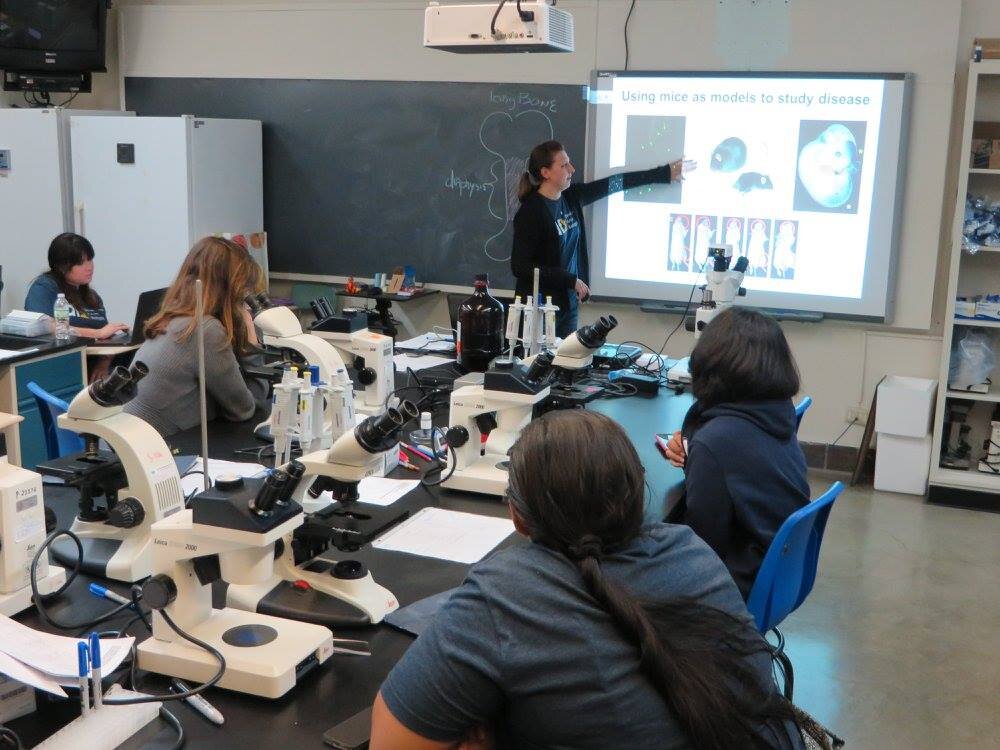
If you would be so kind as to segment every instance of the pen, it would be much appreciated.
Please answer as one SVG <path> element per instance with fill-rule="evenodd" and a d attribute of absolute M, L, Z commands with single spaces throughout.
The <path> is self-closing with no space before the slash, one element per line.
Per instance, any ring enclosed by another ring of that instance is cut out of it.
<path fill-rule="evenodd" d="M 115 603 L 122 605 L 127 604 L 131 604 L 130 600 L 96 583 L 92 583 L 88 585 L 90 591 L 94 596 L 105 598 Z"/>
<path fill-rule="evenodd" d="M 654 435 L 654 439 L 655 443 L 660 451 L 664 456 L 667 456 L 667 443 L 658 435 Z"/>
<path fill-rule="evenodd" d="M 224 717 L 219 711 L 200 695 L 195 695 L 184 698 L 186 702 L 207 719 L 215 725 L 220 726 L 224 725 Z M 172 687 L 178 692 L 189 692 L 190 688 L 185 683 L 178 679 L 171 679 Z"/>
<path fill-rule="evenodd" d="M 413 471 L 419 471 L 420 469 L 415 465 L 409 461 L 405 453 L 401 450 L 399 454 L 399 465 L 403 466 L 406 469 Z"/>
<path fill-rule="evenodd" d="M 416 453 L 422 457 L 428 460 L 434 460 L 434 456 L 429 450 L 425 449 L 420 446 L 415 446 L 407 443 L 403 443 L 404 447 L 411 451 Z"/>
<path fill-rule="evenodd" d="M 101 651 L 100 640 L 97 632 L 92 632 L 89 637 L 90 641 L 91 676 L 93 685 L 92 690 L 94 705 L 94 709 L 99 709 L 103 706 L 101 663 Z"/>
<path fill-rule="evenodd" d="M 86 643 L 82 641 L 78 643 L 78 663 L 79 685 L 81 700 L 81 715 L 85 717 L 89 715 L 90 709 L 88 682 L 88 677 L 90 669 L 89 662 L 88 647 Z"/>

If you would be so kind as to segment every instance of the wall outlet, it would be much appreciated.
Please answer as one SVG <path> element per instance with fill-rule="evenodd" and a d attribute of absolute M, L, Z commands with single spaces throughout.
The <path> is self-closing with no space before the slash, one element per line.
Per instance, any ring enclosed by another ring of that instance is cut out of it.
<path fill-rule="evenodd" d="M 870 406 L 860 405 L 848 407 L 846 414 L 846 421 L 848 424 L 853 423 L 860 425 L 866 425 Z"/>

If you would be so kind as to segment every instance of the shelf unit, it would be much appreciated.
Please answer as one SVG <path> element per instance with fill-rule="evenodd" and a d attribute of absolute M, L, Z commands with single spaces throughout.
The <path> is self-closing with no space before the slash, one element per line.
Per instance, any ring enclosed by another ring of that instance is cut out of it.
<path fill-rule="evenodd" d="M 958 294 L 1000 292 L 1000 258 L 993 256 L 1000 248 L 983 247 L 975 256 L 965 254 L 961 248 L 966 196 L 970 190 L 970 178 L 974 178 L 973 193 L 984 193 L 1000 201 L 1000 169 L 974 169 L 969 166 L 974 123 L 978 121 L 1000 121 L 1000 60 L 985 60 L 978 62 L 970 62 L 966 96 L 962 149 L 960 153 L 957 204 L 953 227 L 946 322 L 943 341 L 934 427 L 929 499 L 938 503 L 995 510 L 1000 510 L 1000 475 L 979 472 L 976 465 L 983 454 L 982 444 L 990 429 L 989 423 L 992 410 L 1000 405 L 1000 373 L 993 373 L 999 384 L 984 394 L 947 389 L 952 341 L 969 328 L 1000 329 L 1000 321 L 955 318 L 955 301 Z M 958 399 L 972 403 L 968 422 L 973 428 L 968 437 L 973 449 L 968 471 L 939 466 L 942 447 L 949 437 L 945 432 L 945 419 L 949 401 Z M 1000 345 L 1000 334 L 994 338 Z"/>

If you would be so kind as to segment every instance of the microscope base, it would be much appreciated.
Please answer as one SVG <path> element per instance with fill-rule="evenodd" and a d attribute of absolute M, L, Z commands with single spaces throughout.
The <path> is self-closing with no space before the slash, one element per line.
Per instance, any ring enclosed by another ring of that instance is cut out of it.
<path fill-rule="evenodd" d="M 473 492 L 491 495 L 502 496 L 506 493 L 508 485 L 508 471 L 496 465 L 508 462 L 508 457 L 504 455 L 487 453 L 465 469 L 457 469 L 448 480 L 444 481 L 441 486 L 447 489 Z"/>
<path fill-rule="evenodd" d="M 12 616 L 27 609 L 33 605 L 31 598 L 32 594 L 31 586 L 27 585 L 14 592 L 5 594 L 0 593 L 0 615 Z M 49 564 L 47 577 L 38 579 L 37 584 L 39 592 L 44 595 L 53 592 L 65 583 L 66 577 L 64 568 Z"/>
<path fill-rule="evenodd" d="M 149 576 L 152 571 L 151 539 L 148 527 L 123 529 L 101 522 L 88 522 L 75 518 L 70 530 L 80 538 L 84 552 L 80 570 L 89 575 L 130 583 L 137 582 Z M 71 539 L 64 537 L 54 541 L 51 546 L 52 557 L 59 563 L 68 568 L 75 567 L 78 554 L 77 546 Z"/>
<path fill-rule="evenodd" d="M 226 660 L 226 670 L 218 686 L 223 688 L 268 698 L 278 698 L 288 692 L 304 674 L 328 660 L 333 652 L 332 633 L 327 629 L 319 626 L 227 608 L 213 611 L 206 621 L 185 630 L 191 635 L 210 644 L 221 652 Z M 162 641 L 153 636 L 138 645 L 138 666 L 143 669 L 197 683 L 207 681 L 217 670 L 219 664 L 212 654 L 177 637 L 176 641 Z M 247 626 L 264 626 L 274 639 L 258 645 L 248 641 L 243 645 L 231 645 L 237 642 L 230 630 Z"/>
<path fill-rule="evenodd" d="M 257 585 L 227 585 L 226 605 L 237 609 L 321 625 L 331 628 L 361 627 L 381 622 L 386 615 L 398 608 L 398 602 L 392 593 L 374 581 L 370 572 L 360 579 L 346 580 L 332 577 L 334 562 L 316 559 L 288 571 L 278 564 L 279 572 L 287 576 L 275 575 L 270 581 Z"/>

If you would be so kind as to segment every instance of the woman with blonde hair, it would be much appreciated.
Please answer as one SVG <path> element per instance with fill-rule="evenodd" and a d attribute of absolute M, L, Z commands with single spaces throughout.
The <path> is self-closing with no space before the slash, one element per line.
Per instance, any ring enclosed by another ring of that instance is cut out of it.
<path fill-rule="evenodd" d="M 149 375 L 139 383 L 137 397 L 125 405 L 125 411 L 144 419 L 165 436 L 190 428 L 199 422 L 197 328 L 195 281 L 201 278 L 204 318 L 200 324 L 204 332 L 206 390 L 208 397 L 208 419 L 218 416 L 231 421 L 242 421 L 250 418 L 266 397 L 267 385 L 261 381 L 245 378 L 240 364 L 254 364 L 253 349 L 258 343 L 250 312 L 243 301 L 247 294 L 259 290 L 261 284 L 260 271 L 245 249 L 231 241 L 207 236 L 195 243 L 186 257 L 176 278 L 165 294 L 160 310 L 145 325 L 145 340 L 134 358 L 148 366 Z"/>

